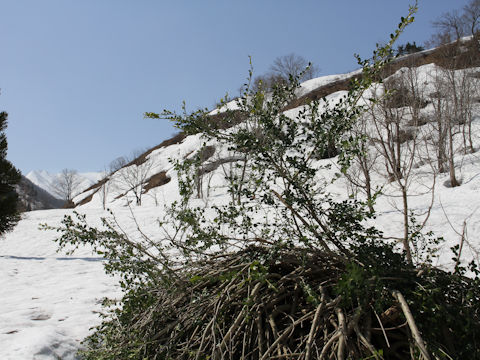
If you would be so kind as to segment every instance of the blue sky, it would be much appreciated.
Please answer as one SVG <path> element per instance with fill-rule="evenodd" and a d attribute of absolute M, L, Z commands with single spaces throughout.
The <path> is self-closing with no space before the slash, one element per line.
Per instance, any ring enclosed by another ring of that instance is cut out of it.
<path fill-rule="evenodd" d="M 178 110 L 185 99 L 189 110 L 205 107 L 211 108 L 226 92 L 235 96 L 247 75 L 251 55 L 256 75 L 265 72 L 276 57 L 293 52 L 306 58 L 320 67 L 322 75 L 347 72 L 357 68 L 353 53 L 368 57 L 377 42 L 385 41 L 413 1 L 403 0 L 245 0 L 241 1 L 215 0 L 0 0 L 1 27 L 0 38 L 0 109 L 9 112 L 7 135 L 9 145 L 8 158 L 25 174 L 31 170 L 42 169 L 55 172 L 67 167 L 81 171 L 99 171 L 116 157 L 129 154 L 134 150 L 154 146 L 174 133 L 175 129 L 164 120 L 145 120 L 142 114 L 147 111 Z M 464 6 L 468 0 L 420 0 L 416 20 L 402 36 L 399 42 L 415 41 L 420 45 L 435 32 L 430 23 L 443 13 Z"/>

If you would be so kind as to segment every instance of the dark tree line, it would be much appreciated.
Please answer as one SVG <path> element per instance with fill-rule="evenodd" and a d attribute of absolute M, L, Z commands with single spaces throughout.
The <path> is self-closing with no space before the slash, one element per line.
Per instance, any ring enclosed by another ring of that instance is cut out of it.
<path fill-rule="evenodd" d="M 15 190 L 15 185 L 20 181 L 21 177 L 20 172 L 13 166 L 11 162 L 6 159 L 8 145 L 5 133 L 5 130 L 7 126 L 7 118 L 8 116 L 6 112 L 1 112 L 0 115 L 0 235 L 12 229 L 19 220 L 20 218 L 17 208 L 17 200 L 18 196 Z"/>

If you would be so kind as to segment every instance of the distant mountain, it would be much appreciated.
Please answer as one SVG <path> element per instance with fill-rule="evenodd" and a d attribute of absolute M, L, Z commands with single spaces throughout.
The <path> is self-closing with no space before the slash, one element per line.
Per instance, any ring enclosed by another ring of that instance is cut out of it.
<path fill-rule="evenodd" d="M 19 196 L 19 207 L 20 211 L 25 211 L 38 210 L 60 208 L 64 205 L 64 201 L 56 198 L 46 191 L 33 183 L 29 179 L 24 176 L 22 176 L 21 182 L 17 185 L 16 190 Z"/>
<path fill-rule="evenodd" d="M 25 177 L 37 186 L 48 192 L 48 193 L 54 197 L 58 197 L 59 196 L 55 189 L 55 185 L 56 181 L 60 178 L 61 174 L 59 173 L 51 173 L 47 171 L 43 170 L 35 170 L 28 173 Z M 103 173 L 99 172 L 87 172 L 83 173 L 77 173 L 79 180 L 79 184 L 76 189 L 75 193 L 80 193 L 91 186 L 96 183 L 103 178 Z"/>

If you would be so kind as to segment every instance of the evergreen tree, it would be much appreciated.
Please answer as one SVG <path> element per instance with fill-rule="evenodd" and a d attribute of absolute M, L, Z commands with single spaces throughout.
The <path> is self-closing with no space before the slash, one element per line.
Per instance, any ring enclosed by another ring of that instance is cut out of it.
<path fill-rule="evenodd" d="M 20 172 L 6 159 L 7 149 L 7 143 L 6 136 L 4 132 L 7 126 L 7 112 L 1 112 L 0 115 L 0 234 L 1 234 L 12 229 L 19 220 L 20 218 L 17 208 L 17 200 L 18 196 L 15 190 L 14 186 L 20 181 L 21 177 Z"/>
<path fill-rule="evenodd" d="M 408 42 L 404 45 L 399 45 L 397 49 L 397 56 L 399 56 L 411 54 L 422 51 L 423 51 L 426 49 L 422 46 L 418 46 L 414 40 L 413 44 L 409 42 Z"/>

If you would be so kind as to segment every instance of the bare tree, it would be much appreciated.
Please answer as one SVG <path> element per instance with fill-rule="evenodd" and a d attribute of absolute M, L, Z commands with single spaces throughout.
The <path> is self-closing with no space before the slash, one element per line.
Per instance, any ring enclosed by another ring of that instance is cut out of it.
<path fill-rule="evenodd" d="M 127 159 L 123 156 L 122 156 L 113 160 L 109 165 L 109 170 L 110 174 L 112 174 L 118 170 L 122 168 L 128 163 Z"/>
<path fill-rule="evenodd" d="M 447 78 L 450 84 L 450 99 L 454 100 L 452 104 L 455 108 L 456 118 L 455 120 L 462 134 L 463 142 L 463 153 L 465 154 L 474 152 L 472 133 L 473 109 L 474 104 L 478 90 L 478 81 L 472 76 L 472 72 L 466 69 L 454 71 L 446 71 L 448 75 Z"/>
<path fill-rule="evenodd" d="M 467 5 L 463 7 L 462 12 L 455 10 L 442 14 L 438 19 L 433 22 L 433 26 L 438 29 L 438 33 L 434 34 L 428 44 L 430 46 L 436 46 L 458 40 L 462 37 L 469 35 L 476 37 L 478 35 L 480 20 L 480 0 L 471 0 Z M 477 41 L 477 49 L 480 50 L 480 45 Z"/>
<path fill-rule="evenodd" d="M 440 33 L 444 34 L 445 38 L 449 38 L 452 40 L 458 40 L 462 37 L 466 35 L 466 28 L 464 19 L 457 9 L 452 11 L 445 13 L 433 22 L 433 26 L 438 29 Z"/>
<path fill-rule="evenodd" d="M 52 185 L 56 194 L 62 198 L 67 204 L 71 204 L 74 196 L 75 196 L 79 186 L 81 182 L 81 180 L 76 170 L 70 169 L 65 168 L 54 181 Z"/>
<path fill-rule="evenodd" d="M 356 197 L 359 190 L 366 195 L 367 203 L 369 209 L 373 214 L 374 210 L 374 199 L 376 191 L 373 186 L 372 173 L 376 165 L 379 154 L 370 145 L 370 140 L 367 135 L 360 144 L 361 148 L 354 158 L 350 167 L 345 174 L 352 191 L 352 195 Z M 352 132 L 359 140 L 367 134 L 368 114 L 365 114 L 358 119 L 352 130 Z"/>
<path fill-rule="evenodd" d="M 399 74 L 387 79 L 384 83 L 384 87 L 374 94 L 373 101 L 368 112 L 371 119 L 372 124 L 369 136 L 378 152 L 380 159 L 386 166 L 380 174 L 385 174 L 387 181 L 393 185 L 400 193 L 402 204 L 399 208 L 403 216 L 404 234 L 402 240 L 408 262 L 413 263 L 410 245 L 410 236 L 409 219 L 410 213 L 409 202 L 410 188 L 414 178 L 413 167 L 418 157 L 421 142 L 418 128 L 421 122 L 420 109 L 424 105 L 423 96 L 420 90 L 417 68 L 412 67 L 404 70 Z"/>
<path fill-rule="evenodd" d="M 286 55 L 282 56 L 276 58 L 270 68 L 272 74 L 277 76 L 283 79 L 288 80 L 290 76 L 296 77 L 300 77 L 299 81 L 305 81 L 313 78 L 317 75 L 319 71 L 318 67 L 310 63 L 304 58 L 301 56 L 291 53 Z"/>
<path fill-rule="evenodd" d="M 106 210 L 107 206 L 107 200 L 109 189 L 109 185 L 110 174 L 108 170 L 107 172 L 107 168 L 105 165 L 103 173 L 102 178 L 100 181 L 100 188 L 98 192 L 101 200 L 103 209 Z"/>
<path fill-rule="evenodd" d="M 446 112 L 446 101 L 443 93 L 445 92 L 444 87 L 444 83 L 437 71 L 433 81 L 436 91 L 430 95 L 433 107 L 434 127 L 433 125 L 434 133 L 432 139 L 436 154 L 437 169 L 439 173 L 444 173 L 447 168 L 447 129 L 448 127 L 444 120 Z"/>
<path fill-rule="evenodd" d="M 290 54 L 278 57 L 274 61 L 270 67 L 270 71 L 264 74 L 255 77 L 251 85 L 252 92 L 262 91 L 263 92 L 267 92 L 272 91 L 275 86 L 289 81 L 290 76 L 295 77 L 299 77 L 299 81 L 302 82 L 313 78 L 318 75 L 319 69 L 316 65 L 309 63 L 304 57 L 291 53 Z"/>
<path fill-rule="evenodd" d="M 463 154 L 475 152 L 472 136 L 473 109 L 478 91 L 478 81 L 470 70 L 466 69 L 455 70 L 455 66 L 444 68 L 439 67 L 435 75 L 433 83 L 436 91 L 431 95 L 434 112 L 436 127 L 436 137 L 438 153 L 438 167 L 440 172 L 445 172 L 447 164 L 450 178 L 450 186 L 454 187 L 460 185 L 456 173 L 454 156 L 459 149 L 455 146 L 455 137 L 461 134 L 463 145 Z"/>
<path fill-rule="evenodd" d="M 463 13 L 462 17 L 466 27 L 471 35 L 475 35 L 479 31 L 478 27 L 480 23 L 480 0 L 471 0 L 463 9 Z"/>
<path fill-rule="evenodd" d="M 125 157 L 117 158 L 114 162 L 114 168 L 120 166 L 116 171 L 115 183 L 117 188 L 127 194 L 130 192 L 134 195 L 137 205 L 141 205 L 144 184 L 147 180 L 151 170 L 153 163 L 147 159 L 142 159 L 145 161 L 139 161 L 140 150 L 134 151 L 130 159 Z"/>
<path fill-rule="evenodd" d="M 267 73 L 263 75 L 259 75 L 255 77 L 251 86 L 252 92 L 257 92 L 259 91 L 264 92 L 268 92 L 273 90 L 274 86 L 279 84 L 286 83 L 286 79 L 283 77 L 276 74 L 271 73 Z"/>

